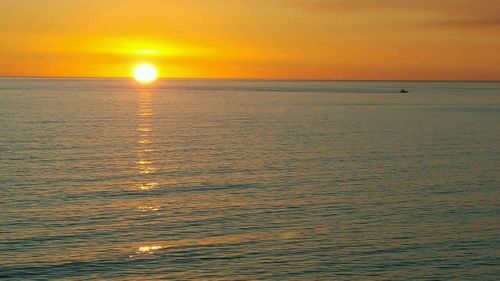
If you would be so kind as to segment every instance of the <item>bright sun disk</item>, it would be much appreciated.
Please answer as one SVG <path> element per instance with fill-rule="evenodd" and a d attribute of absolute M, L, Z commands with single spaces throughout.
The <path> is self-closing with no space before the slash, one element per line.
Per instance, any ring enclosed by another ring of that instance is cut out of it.
<path fill-rule="evenodd" d="M 158 74 L 156 69 L 153 65 L 149 64 L 142 64 L 135 67 L 133 75 L 134 75 L 134 79 L 139 82 L 144 84 L 148 84 L 156 80 Z"/>

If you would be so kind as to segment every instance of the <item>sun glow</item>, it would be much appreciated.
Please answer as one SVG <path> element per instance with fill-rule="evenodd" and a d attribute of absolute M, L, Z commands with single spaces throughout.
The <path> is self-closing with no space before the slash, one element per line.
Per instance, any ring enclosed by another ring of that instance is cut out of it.
<path fill-rule="evenodd" d="M 145 84 L 149 84 L 151 83 L 157 79 L 158 73 L 156 69 L 153 65 L 149 64 L 141 64 L 134 68 L 133 76 L 134 74 L 134 79 L 140 83 Z"/>

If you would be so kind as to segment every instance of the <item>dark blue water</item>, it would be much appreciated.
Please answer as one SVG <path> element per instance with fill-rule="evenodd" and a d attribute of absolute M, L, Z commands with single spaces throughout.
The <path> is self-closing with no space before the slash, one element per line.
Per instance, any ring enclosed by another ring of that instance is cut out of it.
<path fill-rule="evenodd" d="M 129 80 L 111 79 L 5 79 L 0 80 L 0 277 L 21 280 L 362 280 L 435 279 L 496 280 L 500 275 L 500 83 L 370 82 L 197 80 L 163 80 L 148 89 L 139 87 Z M 410 94 L 398 94 L 401 88 L 409 90 Z"/>

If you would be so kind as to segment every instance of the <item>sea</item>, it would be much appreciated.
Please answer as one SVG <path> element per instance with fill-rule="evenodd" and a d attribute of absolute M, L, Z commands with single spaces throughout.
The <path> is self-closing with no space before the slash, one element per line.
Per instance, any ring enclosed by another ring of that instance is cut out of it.
<path fill-rule="evenodd" d="M 500 280 L 500 82 L 316 81 L 294 81 L 215 79 L 162 79 L 146 87 L 126 79 L 0 78 L 0 279 L 11 280 L 429 280 Z"/>

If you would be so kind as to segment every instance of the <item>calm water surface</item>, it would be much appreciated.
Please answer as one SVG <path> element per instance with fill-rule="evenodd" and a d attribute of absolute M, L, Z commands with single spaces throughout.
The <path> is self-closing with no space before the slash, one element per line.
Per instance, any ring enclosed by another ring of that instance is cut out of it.
<path fill-rule="evenodd" d="M 332 280 L 443 279 L 494 280 L 500 278 L 500 83 L 320 82 L 300 82 L 217 80 L 164 80 L 149 88 L 141 88 L 127 80 L 3 79 L 0 84 L 0 277 L 21 280 Z M 397 94 L 401 88 L 409 89 L 410 94 Z"/>

